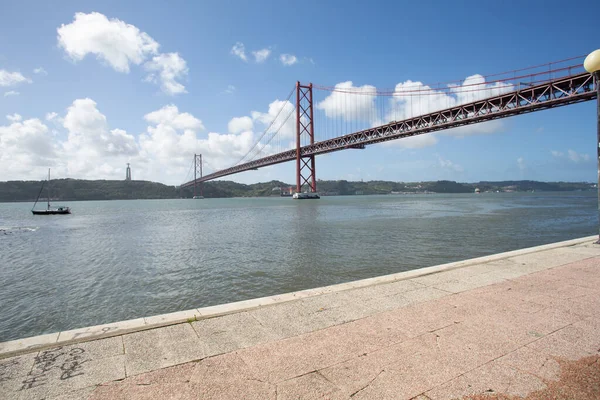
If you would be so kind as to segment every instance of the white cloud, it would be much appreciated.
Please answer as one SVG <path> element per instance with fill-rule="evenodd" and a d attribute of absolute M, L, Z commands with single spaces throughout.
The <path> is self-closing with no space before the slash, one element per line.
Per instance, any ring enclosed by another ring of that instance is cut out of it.
<path fill-rule="evenodd" d="M 40 179 L 39 169 L 52 167 L 54 176 L 90 179 L 124 179 L 125 163 L 131 161 L 136 179 L 147 179 L 180 184 L 187 170 L 182 172 L 177 169 L 177 162 L 173 162 L 169 157 L 160 158 L 161 154 L 174 155 L 176 159 L 190 158 L 188 153 L 198 149 L 194 129 L 203 129 L 201 121 L 187 113 L 180 113 L 175 106 L 166 106 L 145 116 L 150 125 L 147 130 L 160 137 L 157 132 L 175 131 L 180 138 L 176 148 L 168 147 L 168 141 L 154 141 L 143 134 L 137 139 L 123 130 L 111 128 L 105 115 L 101 113 L 93 99 L 76 99 L 68 108 L 63 118 L 56 113 L 47 113 L 48 120 L 63 123 L 56 128 L 63 130 L 64 134 L 55 135 L 38 119 L 15 122 L 8 126 L 0 126 L 0 161 L 10 168 L 0 170 L 0 180 L 13 179 Z M 157 152 L 149 152 L 153 147 Z M 192 135 L 195 140 L 188 140 Z"/>
<path fill-rule="evenodd" d="M 459 85 L 449 85 L 446 90 L 436 89 L 422 83 L 409 80 L 397 84 L 393 92 L 388 99 L 378 97 L 376 87 L 369 85 L 355 87 L 351 81 L 338 83 L 329 95 L 316 105 L 316 109 L 325 111 L 325 116 L 331 121 L 337 118 L 358 124 L 350 126 L 355 129 L 362 129 L 394 121 L 399 121 L 453 107 L 458 105 L 501 94 L 513 90 L 513 86 L 500 83 L 486 83 L 484 78 L 480 75 L 473 75 L 468 77 Z M 459 137 L 477 134 L 490 134 L 500 131 L 502 127 L 502 121 L 495 120 L 446 130 L 437 134 Z M 438 140 L 432 133 L 388 142 L 390 146 L 414 148 L 429 146 L 436 144 Z"/>
<path fill-rule="evenodd" d="M 275 117 L 279 108 L 294 113 L 294 106 L 289 102 L 277 100 L 271 103 L 267 112 L 254 112 L 249 116 L 233 119 L 232 130 L 238 133 L 221 134 L 216 132 L 203 133 L 204 126 L 201 120 L 190 113 L 181 111 L 174 105 L 168 105 L 146 114 L 142 119 L 147 122 L 147 128 L 137 137 L 119 128 L 112 127 L 94 99 L 84 98 L 75 100 L 64 113 L 48 112 L 45 117 L 56 129 L 51 129 L 38 119 L 18 120 L 17 115 L 10 115 L 9 125 L 0 126 L 0 164 L 10 166 L 0 170 L 0 180 L 19 179 L 41 179 L 46 168 L 51 167 L 54 176 L 89 179 L 124 179 L 126 163 L 131 163 L 135 179 L 153 180 L 173 184 L 181 184 L 186 177 L 194 153 L 203 154 L 207 166 L 206 173 L 231 166 L 249 152 L 256 139 L 256 135 L 251 129 L 258 127 L 262 129 L 275 119 L 273 130 L 279 124 L 287 134 L 293 133 L 293 117 L 291 126 L 280 121 L 281 116 Z M 260 156 L 275 153 L 275 148 L 268 145 L 255 152 Z M 251 128 L 238 132 L 242 128 Z"/>
<path fill-rule="evenodd" d="M 394 95 L 390 100 L 390 107 L 387 114 L 387 121 L 398 121 L 426 114 L 493 96 L 499 95 L 513 90 L 512 86 L 497 82 L 493 84 L 487 84 L 483 76 L 477 74 L 468 77 L 459 85 L 449 85 L 449 90 L 445 91 L 434 89 L 420 82 L 414 82 L 410 80 L 397 84 L 395 88 Z M 488 122 L 465 126 L 444 131 L 445 135 L 461 137 L 476 134 L 487 134 L 497 132 L 501 127 L 501 121 L 488 121 Z"/>
<path fill-rule="evenodd" d="M 463 172 L 464 170 L 462 166 L 453 162 L 449 160 L 445 159 L 438 155 L 438 163 L 440 167 L 444 169 L 448 169 L 457 172 Z"/>
<path fill-rule="evenodd" d="M 522 172 L 526 170 L 526 168 L 527 168 L 523 157 L 519 157 L 517 160 L 517 165 L 520 171 Z"/>
<path fill-rule="evenodd" d="M 22 83 L 32 83 L 32 81 L 24 76 L 19 72 L 10 72 L 4 69 L 0 69 L 0 86 L 5 87 L 16 85 Z"/>
<path fill-rule="evenodd" d="M 280 56 L 280 60 L 284 66 L 290 66 L 296 64 L 298 61 L 297 57 L 295 55 L 289 54 L 281 54 Z"/>
<path fill-rule="evenodd" d="M 63 124 L 59 127 L 65 128 L 67 136 L 66 140 L 59 139 L 60 135 L 53 134 L 54 147 L 57 154 L 53 161 L 56 176 L 92 179 L 123 179 L 125 163 L 138 156 L 139 152 L 135 137 L 120 129 L 111 129 L 105 115 L 100 112 L 95 101 L 88 98 L 74 100 L 68 108 L 64 117 L 60 117 L 54 113 L 47 113 L 50 121 Z"/>
<path fill-rule="evenodd" d="M 84 154 L 86 159 L 95 156 L 103 157 L 108 156 L 125 155 L 129 156 L 137 154 L 137 149 L 134 137 L 119 129 L 109 130 L 106 117 L 97 109 L 96 104 L 91 98 L 76 99 L 68 109 L 63 121 L 63 126 L 68 130 L 68 140 L 64 144 L 64 148 L 72 154 L 78 154 L 79 158 Z"/>
<path fill-rule="evenodd" d="M 256 63 L 262 63 L 267 60 L 271 53 L 271 49 L 265 48 L 260 50 L 254 51 L 252 51 L 253 56 L 254 55 Z"/>
<path fill-rule="evenodd" d="M 233 85 L 228 85 L 227 89 L 223 92 L 227 94 L 232 94 L 236 91 L 236 87 Z"/>
<path fill-rule="evenodd" d="M 252 131 L 254 124 L 251 118 L 247 116 L 237 117 L 232 118 L 228 124 L 228 131 L 233 134 L 240 133 L 246 131 Z"/>
<path fill-rule="evenodd" d="M 42 167 L 46 168 L 52 165 L 57 157 L 55 146 L 52 142 L 52 137 L 49 133 L 48 128 L 38 119 L 30 119 L 23 121 L 16 121 L 7 126 L 0 126 L 0 163 L 3 167 L 0 171 L 0 180 L 23 179 L 34 177 L 39 180 L 41 176 L 35 176 L 35 173 Z"/>
<path fill-rule="evenodd" d="M 213 169 L 219 169 L 229 167 L 247 152 L 254 141 L 253 132 L 249 131 L 238 134 L 221 134 L 213 132 L 209 132 L 206 138 L 197 138 L 198 130 L 203 129 L 200 120 L 187 113 L 182 113 L 174 106 L 168 106 L 146 115 L 145 119 L 151 124 L 145 133 L 139 136 L 140 157 L 147 168 L 147 173 L 152 174 L 153 178 L 180 184 L 188 170 L 193 153 L 201 153 Z"/>
<path fill-rule="evenodd" d="M 336 118 L 340 117 L 347 121 L 353 120 L 354 121 L 374 122 L 377 114 L 375 105 L 376 95 L 376 87 L 369 85 L 365 85 L 358 87 L 353 86 L 353 81 L 346 81 L 335 85 L 335 90 L 321 102 L 317 103 L 316 108 L 324 111 L 327 118 Z"/>
<path fill-rule="evenodd" d="M 554 150 L 551 151 L 552 156 L 559 159 L 564 159 L 574 163 L 588 162 L 591 158 L 588 154 L 578 153 L 572 149 L 568 149 L 566 153 Z"/>
<path fill-rule="evenodd" d="M 11 115 L 7 115 L 6 117 L 9 121 L 13 122 L 17 122 L 22 120 L 22 116 L 16 113 L 15 113 Z"/>
<path fill-rule="evenodd" d="M 576 151 L 569 149 L 568 152 L 568 156 L 571 161 L 577 163 L 585 161 L 589 161 L 590 157 L 586 154 L 581 154 L 576 152 Z"/>
<path fill-rule="evenodd" d="M 230 53 L 245 62 L 249 61 L 245 46 L 242 42 L 236 42 L 234 46 L 231 48 Z M 263 63 L 268 59 L 271 54 L 271 49 L 267 48 L 264 48 L 259 50 L 253 51 L 251 53 L 254 58 L 255 63 Z"/>
<path fill-rule="evenodd" d="M 486 78 L 479 74 L 476 74 L 469 76 L 463 81 L 461 85 L 447 85 L 453 90 L 451 90 L 456 96 L 457 104 L 462 104 L 472 102 L 486 98 L 500 95 L 513 90 L 513 85 L 504 83 L 505 82 L 486 83 L 485 79 Z"/>
<path fill-rule="evenodd" d="M 247 56 L 245 52 L 245 47 L 243 43 L 239 42 L 237 42 L 232 48 L 230 53 L 238 57 L 242 60 L 246 62 L 248 61 Z"/>
<path fill-rule="evenodd" d="M 39 68 L 36 68 L 32 71 L 36 74 L 43 75 L 48 75 L 47 71 L 42 67 L 37 67 Z"/>
<path fill-rule="evenodd" d="M 186 77 L 188 73 L 186 61 L 176 52 L 166 53 L 159 53 L 159 43 L 135 26 L 115 18 L 109 19 L 103 14 L 97 12 L 87 13 L 76 13 L 73 22 L 58 28 L 58 44 L 73 61 L 82 61 L 89 53 L 119 72 L 129 73 L 131 65 L 144 65 L 144 69 L 149 72 L 144 81 L 160 84 L 161 88 L 166 94 L 173 95 L 186 92 L 185 86 L 177 81 Z M 35 72 L 39 70 L 44 71 L 39 67 Z"/>
<path fill-rule="evenodd" d="M 252 149 L 255 142 L 257 136 L 253 129 L 261 132 L 269 127 L 269 132 L 280 131 L 283 137 L 293 137 L 295 126 L 293 118 L 286 120 L 284 117 L 295 110 L 294 105 L 287 101 L 275 100 L 270 104 L 267 112 L 252 111 L 251 116 L 245 116 L 233 118 L 228 125 L 229 134 L 210 132 L 204 137 L 198 137 L 198 131 L 203 129 L 201 121 L 189 114 L 180 113 L 176 106 L 171 105 L 146 115 L 145 119 L 150 123 L 146 133 L 139 136 L 140 157 L 147 159 L 149 168 L 156 166 L 161 166 L 161 170 L 155 170 L 154 177 L 163 176 L 162 181 L 180 183 L 188 171 L 191 158 L 194 153 L 200 153 L 210 166 L 207 172 L 211 170 L 226 168 L 231 166 L 247 154 L 252 148 L 251 155 L 264 156 L 276 152 L 274 146 L 268 145 Z"/>
<path fill-rule="evenodd" d="M 187 113 L 180 113 L 178 109 L 175 105 L 167 105 L 156 111 L 149 113 L 144 116 L 144 119 L 152 124 L 169 126 L 179 130 L 203 130 L 204 128 L 202 121 L 198 119 L 191 114 Z"/>
<path fill-rule="evenodd" d="M 251 116 L 252 120 L 262 125 L 263 131 L 268 128 L 268 132 L 279 132 L 278 134 L 280 138 L 293 138 L 296 132 L 296 125 L 295 118 L 288 116 L 295 111 L 295 107 L 291 102 L 287 101 L 276 100 L 269 104 L 269 108 L 267 113 L 252 111 Z"/>
<path fill-rule="evenodd" d="M 13 90 L 9 91 L 8 91 L 4 93 L 4 97 L 15 96 L 17 96 L 21 93 L 17 91 L 11 91 Z"/>
<path fill-rule="evenodd" d="M 151 72 L 146 78 L 146 80 L 156 83 L 160 82 L 161 88 L 166 94 L 173 95 L 181 93 L 186 93 L 185 86 L 176 81 L 185 77 L 186 77 L 188 73 L 186 62 L 178 53 L 165 53 L 154 57 L 149 61 L 144 64 L 145 69 Z"/>
<path fill-rule="evenodd" d="M 253 132 L 247 131 L 238 135 L 228 134 L 222 134 L 211 132 L 208 134 L 208 138 L 199 141 L 199 148 L 203 155 L 206 155 L 210 161 L 211 167 L 219 169 L 229 167 L 241 157 L 249 151 L 255 140 Z"/>
<path fill-rule="evenodd" d="M 45 118 L 47 121 L 51 121 L 55 119 L 58 115 L 56 112 L 48 112 L 50 113 L 46 113 Z"/>
<path fill-rule="evenodd" d="M 87 13 L 76 13 L 73 22 L 58 28 L 58 43 L 72 60 L 79 61 L 89 54 L 95 54 L 97 58 L 105 62 L 117 71 L 127 73 L 130 69 L 130 64 L 140 65 L 147 57 L 158 53 L 159 44 L 145 32 L 141 32 L 137 27 L 115 18 L 110 20 L 103 14 L 97 12 Z"/>

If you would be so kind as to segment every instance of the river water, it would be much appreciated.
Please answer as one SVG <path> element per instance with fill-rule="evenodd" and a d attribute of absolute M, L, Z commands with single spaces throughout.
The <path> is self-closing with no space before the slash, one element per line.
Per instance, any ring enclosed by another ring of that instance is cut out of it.
<path fill-rule="evenodd" d="M 32 216 L 26 203 L 0 203 L 0 342 L 34 335 L 294 291 L 398 272 L 532 246 L 591 235 L 597 232 L 597 199 L 595 191 L 564 193 L 508 193 L 435 195 L 361 196 L 326 197 L 316 201 L 297 201 L 287 198 L 211 199 L 69 202 L 74 214 L 66 216 Z"/>

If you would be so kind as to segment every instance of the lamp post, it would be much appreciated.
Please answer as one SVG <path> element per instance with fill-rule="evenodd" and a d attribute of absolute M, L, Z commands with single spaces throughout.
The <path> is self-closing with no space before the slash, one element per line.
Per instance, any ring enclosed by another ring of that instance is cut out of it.
<path fill-rule="evenodd" d="M 599 240 L 595 243 L 600 245 L 600 49 L 597 49 L 589 54 L 584 61 L 584 67 L 588 72 L 592 74 L 595 80 L 595 86 L 597 94 L 597 153 L 598 183 L 597 187 L 598 191 L 598 202 L 599 232 Z"/>

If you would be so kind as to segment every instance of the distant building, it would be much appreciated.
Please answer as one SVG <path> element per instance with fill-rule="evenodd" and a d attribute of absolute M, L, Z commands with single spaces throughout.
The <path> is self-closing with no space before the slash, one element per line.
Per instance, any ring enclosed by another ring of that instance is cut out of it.
<path fill-rule="evenodd" d="M 126 176 L 126 181 L 131 181 L 131 172 L 130 163 L 127 163 Z"/>
<path fill-rule="evenodd" d="M 294 188 L 290 186 L 290 187 L 286 189 L 287 188 L 281 188 L 281 190 L 280 195 L 283 197 L 289 197 L 293 195 L 294 189 Z"/>

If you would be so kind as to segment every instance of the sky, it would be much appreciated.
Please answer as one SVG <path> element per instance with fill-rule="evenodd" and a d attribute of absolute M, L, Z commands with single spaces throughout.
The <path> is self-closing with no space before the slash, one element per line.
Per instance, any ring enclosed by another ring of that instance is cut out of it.
<path fill-rule="evenodd" d="M 570 1 L 567 10 L 577 17 L 565 19 L 565 2 L 556 1 L 453 2 L 431 1 L 255 1 L 154 1 L 83 1 L 39 2 L 0 2 L 0 180 L 42 180 L 50 167 L 54 178 L 125 179 L 126 162 L 131 164 L 133 178 L 178 185 L 189 180 L 194 153 L 202 153 L 205 173 L 232 166 L 242 158 L 274 119 L 280 108 L 292 112 L 286 99 L 296 82 L 370 92 L 454 81 L 461 85 L 490 75 L 587 54 L 600 47 L 597 25 L 580 17 L 598 10 L 595 1 Z M 425 135 L 414 140 L 402 139 L 357 150 L 347 150 L 316 157 L 318 179 L 417 181 L 449 179 L 464 182 L 487 180 L 596 181 L 596 101 L 592 101 L 471 126 L 467 129 Z M 333 92 L 315 91 L 315 130 L 317 139 L 337 133 L 336 120 L 346 124 L 338 132 L 360 125 L 358 114 L 343 114 Z M 290 162 L 223 178 L 244 183 L 278 180 L 295 182 L 295 163 Z M 293 146 L 293 120 L 276 145 L 263 149 L 266 153 Z M 386 109 L 407 117 L 417 111 L 398 101 Z M 393 117 L 383 111 L 379 122 Z M 461 98 L 443 99 L 443 105 Z"/>

